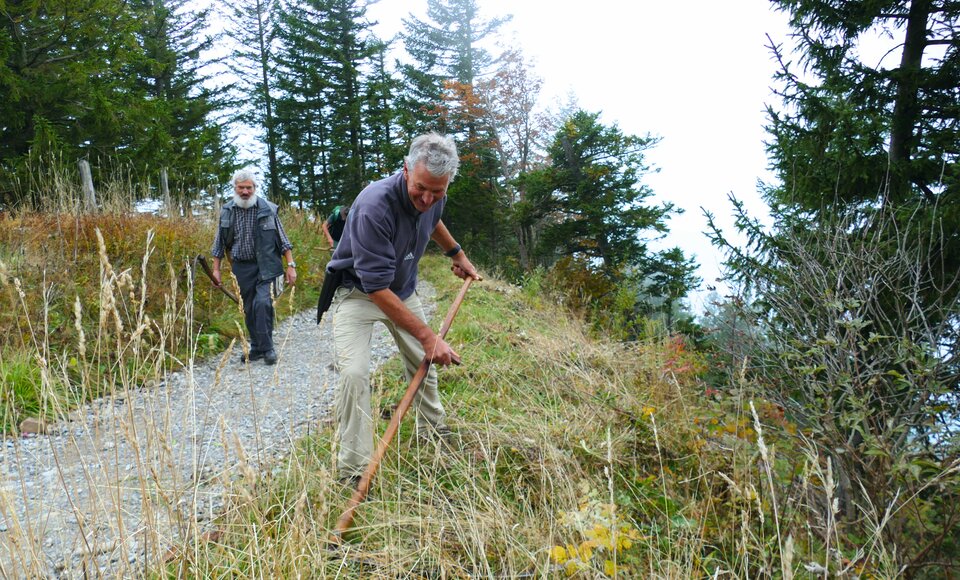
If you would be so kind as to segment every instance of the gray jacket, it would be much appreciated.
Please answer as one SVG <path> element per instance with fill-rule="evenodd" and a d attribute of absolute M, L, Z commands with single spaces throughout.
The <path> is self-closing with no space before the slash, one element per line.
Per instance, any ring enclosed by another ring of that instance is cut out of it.
<path fill-rule="evenodd" d="M 270 280 L 283 275 L 284 271 L 281 258 L 284 249 L 280 233 L 277 227 L 277 205 L 263 198 L 257 198 L 257 224 L 253 241 L 260 280 Z M 229 201 L 221 210 L 219 225 L 220 231 L 220 239 L 228 252 L 234 243 L 236 236 L 234 214 L 235 202 Z"/>
<path fill-rule="evenodd" d="M 440 220 L 446 200 L 445 197 L 423 214 L 415 209 L 409 198 L 403 172 L 398 173 L 369 185 L 359 194 L 352 205 L 342 237 L 327 267 L 328 272 L 344 270 L 343 286 L 356 287 L 367 293 L 389 288 L 402 300 L 412 295 L 416 287 L 418 265 L 433 232 Z"/>

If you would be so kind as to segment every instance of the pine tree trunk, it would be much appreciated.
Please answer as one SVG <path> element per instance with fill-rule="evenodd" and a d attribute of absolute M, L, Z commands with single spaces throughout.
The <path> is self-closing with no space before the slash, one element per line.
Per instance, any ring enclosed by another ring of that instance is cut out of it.
<path fill-rule="evenodd" d="M 268 170 L 270 183 L 269 196 L 275 203 L 281 201 L 281 191 L 279 177 L 279 169 L 277 157 L 277 141 L 272 97 L 270 92 L 269 75 L 269 55 L 266 43 L 266 33 L 264 25 L 264 10 L 263 3 L 258 0 L 257 5 L 258 35 L 263 94 L 265 113 L 264 121 L 266 133 L 268 153 Z"/>
<path fill-rule="evenodd" d="M 164 207 L 168 217 L 172 217 L 174 214 L 174 205 L 170 195 L 168 183 L 168 173 L 166 168 L 162 168 L 160 172 L 160 192 Z"/>
<path fill-rule="evenodd" d="M 914 148 L 914 129 L 919 116 L 918 95 L 923 54 L 926 44 L 927 22 L 931 9 L 931 0 L 914 0 L 910 5 L 903 50 L 900 66 L 897 72 L 897 91 L 891 123 L 891 132 L 889 157 L 891 169 L 891 179 L 888 200 L 897 203 L 902 201 L 908 193 L 911 176 L 907 174 L 907 167 Z"/>

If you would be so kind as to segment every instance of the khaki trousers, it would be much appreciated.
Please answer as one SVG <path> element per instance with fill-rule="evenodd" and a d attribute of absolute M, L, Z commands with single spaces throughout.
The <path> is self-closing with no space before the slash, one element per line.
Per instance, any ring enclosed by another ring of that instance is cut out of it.
<path fill-rule="evenodd" d="M 336 292 L 331 306 L 335 345 L 335 363 L 340 376 L 335 398 L 335 406 L 340 442 L 338 457 L 338 478 L 361 475 L 365 470 L 374 452 L 374 420 L 371 409 L 370 369 L 373 331 L 375 323 L 382 322 L 394 338 L 404 363 L 407 382 L 411 381 L 422 361 L 424 353 L 421 343 L 405 330 L 396 326 L 363 291 L 341 287 Z M 445 426 L 445 413 L 439 398 L 436 369 L 432 365 L 412 404 L 418 434 L 426 435 L 433 429 Z M 419 297 L 416 292 L 403 302 L 409 310 L 423 321 L 425 317 Z"/>

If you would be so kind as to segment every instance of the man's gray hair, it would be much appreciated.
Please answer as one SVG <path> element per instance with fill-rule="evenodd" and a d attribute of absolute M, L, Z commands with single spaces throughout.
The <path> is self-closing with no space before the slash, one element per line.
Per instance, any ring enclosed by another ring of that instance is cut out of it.
<path fill-rule="evenodd" d="M 258 189 L 257 188 L 257 180 L 255 175 L 251 169 L 245 168 L 236 171 L 233 175 L 231 182 L 232 185 L 235 185 L 240 182 L 247 181 L 251 181 L 254 185 L 254 190 Z"/>
<path fill-rule="evenodd" d="M 423 161 L 427 170 L 431 175 L 439 177 L 448 176 L 451 182 L 457 173 L 459 165 L 459 159 L 455 143 L 452 137 L 433 132 L 416 137 L 412 142 L 408 154 L 405 159 L 408 170 L 412 171 L 417 164 Z"/>

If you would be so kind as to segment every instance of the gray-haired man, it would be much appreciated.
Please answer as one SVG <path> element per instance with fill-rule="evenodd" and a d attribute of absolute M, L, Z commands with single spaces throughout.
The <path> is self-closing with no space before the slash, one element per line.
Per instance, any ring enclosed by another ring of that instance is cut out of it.
<path fill-rule="evenodd" d="M 367 186 L 358 196 L 351 207 L 343 235 L 327 268 L 327 276 L 342 270 L 343 283 L 334 296 L 331 308 L 336 351 L 336 363 L 340 376 L 335 402 L 340 438 L 338 477 L 355 486 L 373 454 L 373 423 L 370 405 L 369 369 L 373 326 L 377 321 L 385 324 L 393 336 L 404 361 L 407 379 L 411 380 L 425 354 L 434 364 L 445 365 L 459 362 L 459 355 L 426 324 L 423 309 L 416 290 L 418 264 L 432 238 L 453 262 L 451 269 L 458 277 L 480 279 L 477 271 L 441 221 L 447 188 L 460 166 L 453 138 L 432 133 L 417 137 L 412 143 L 402 171 Z M 437 388 L 437 374 L 433 366 L 412 405 L 416 413 L 418 434 L 426 437 L 449 432 Z"/>
<path fill-rule="evenodd" d="M 221 259 L 229 252 L 233 272 L 237 279 L 244 305 L 245 321 L 250 337 L 250 354 L 241 356 L 242 362 L 264 359 L 265 364 L 272 365 L 278 362 L 272 336 L 274 320 L 274 312 L 271 291 L 274 280 L 283 274 L 287 284 L 294 285 L 297 277 L 291 244 L 278 217 L 276 205 L 256 195 L 255 176 L 248 170 L 240 170 L 233 175 L 234 197 L 221 210 L 217 232 L 212 248 L 214 284 L 221 285 Z M 281 254 L 285 258 L 286 268 L 281 262 Z"/>

